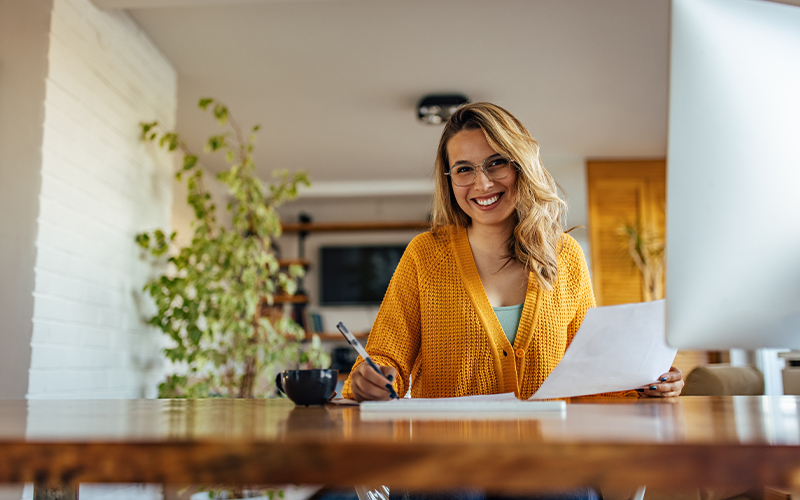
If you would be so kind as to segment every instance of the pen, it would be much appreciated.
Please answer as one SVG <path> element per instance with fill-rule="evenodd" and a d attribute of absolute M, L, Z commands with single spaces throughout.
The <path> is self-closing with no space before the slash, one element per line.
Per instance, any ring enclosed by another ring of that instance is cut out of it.
<path fill-rule="evenodd" d="M 379 367 L 374 362 L 352 333 L 351 333 L 341 321 L 337 325 L 337 329 L 340 331 L 347 341 L 357 352 L 364 360 L 366 363 L 382 376 L 383 374 Z M 390 383 L 388 387 L 392 399 L 398 399 L 398 396 Z"/>

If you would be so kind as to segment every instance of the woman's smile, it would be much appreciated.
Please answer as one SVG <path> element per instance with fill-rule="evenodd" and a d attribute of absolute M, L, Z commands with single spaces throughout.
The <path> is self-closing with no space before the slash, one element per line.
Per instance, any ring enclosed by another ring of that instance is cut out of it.
<path fill-rule="evenodd" d="M 473 198 L 473 201 L 479 205 L 484 208 L 492 208 L 495 203 L 502 197 L 502 193 L 496 194 L 486 197 L 480 198 Z"/>

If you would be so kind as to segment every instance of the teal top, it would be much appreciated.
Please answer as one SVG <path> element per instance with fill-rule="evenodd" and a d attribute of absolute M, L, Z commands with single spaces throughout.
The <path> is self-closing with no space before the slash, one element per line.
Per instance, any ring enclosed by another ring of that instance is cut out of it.
<path fill-rule="evenodd" d="M 518 304 L 518 305 L 499 307 L 492 307 L 506 336 L 511 344 L 513 345 L 519 325 L 523 309 L 524 303 Z"/>

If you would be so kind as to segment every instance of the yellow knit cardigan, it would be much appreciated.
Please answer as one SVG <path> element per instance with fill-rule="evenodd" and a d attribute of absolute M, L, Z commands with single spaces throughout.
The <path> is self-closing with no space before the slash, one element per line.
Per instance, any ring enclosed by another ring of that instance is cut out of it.
<path fill-rule="evenodd" d="M 393 276 L 369 336 L 366 348 L 377 364 L 396 367 L 398 375 L 393 385 L 402 398 L 411 383 L 411 397 L 447 397 L 514 392 L 518 398 L 526 399 L 536 391 L 561 359 L 584 318 L 588 308 L 596 306 L 583 252 L 575 240 L 565 233 L 558 261 L 558 279 L 551 291 L 541 290 L 534 275 L 530 276 L 521 318 L 513 347 L 508 341 L 485 293 L 473 258 L 465 229 L 450 226 L 435 233 L 429 231 L 414 238 L 408 246 Z M 344 384 L 343 397 L 353 398 L 349 378 Z"/>

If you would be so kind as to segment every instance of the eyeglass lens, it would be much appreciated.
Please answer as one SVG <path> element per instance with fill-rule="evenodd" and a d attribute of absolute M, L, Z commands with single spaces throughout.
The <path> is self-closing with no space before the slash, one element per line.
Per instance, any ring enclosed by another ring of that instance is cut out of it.
<path fill-rule="evenodd" d="M 511 170 L 511 163 L 509 159 L 500 156 L 487 158 L 481 168 L 470 164 L 460 164 L 453 166 L 450 170 L 449 174 L 455 185 L 462 187 L 472 184 L 475 180 L 478 168 L 482 169 L 489 179 L 498 180 L 507 176 Z"/>

